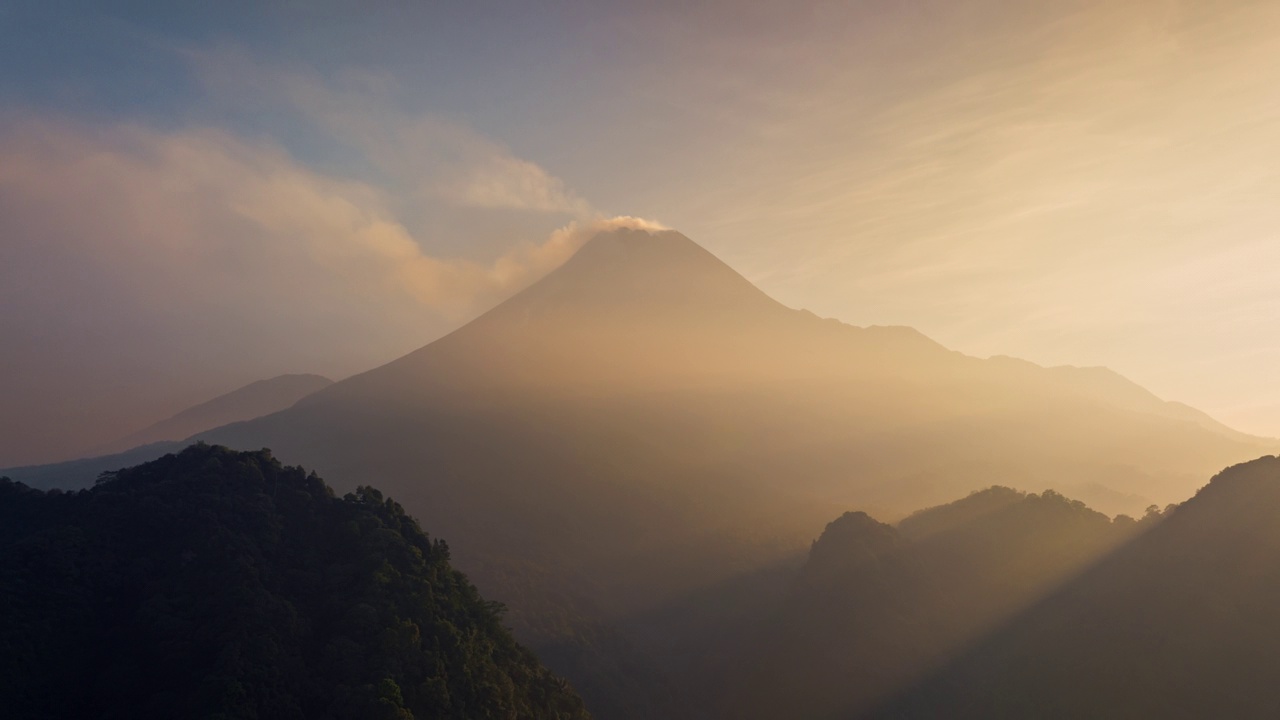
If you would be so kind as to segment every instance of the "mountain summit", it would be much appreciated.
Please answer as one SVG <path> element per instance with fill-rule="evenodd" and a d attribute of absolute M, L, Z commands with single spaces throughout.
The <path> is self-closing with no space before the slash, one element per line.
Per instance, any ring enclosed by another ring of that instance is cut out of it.
<path fill-rule="evenodd" d="M 392 363 L 335 387 L 312 400 L 353 392 L 384 393 L 388 395 L 485 392 L 497 386 L 509 391 L 601 392 L 602 387 L 626 394 L 645 389 L 791 381 L 814 382 L 819 378 L 847 376 L 853 362 L 864 371 L 937 362 L 954 354 L 912 329 L 903 327 L 857 328 L 784 307 L 708 251 L 677 231 L 621 228 L 597 234 L 559 268 L 451 334 Z"/>
<path fill-rule="evenodd" d="M 678 232 L 623 228 L 597 234 L 568 261 L 541 281 L 501 306 L 499 311 L 517 311 L 534 316 L 559 310 L 608 312 L 631 316 L 657 312 L 678 312 L 685 315 L 737 316 L 786 310 L 714 255 Z"/>

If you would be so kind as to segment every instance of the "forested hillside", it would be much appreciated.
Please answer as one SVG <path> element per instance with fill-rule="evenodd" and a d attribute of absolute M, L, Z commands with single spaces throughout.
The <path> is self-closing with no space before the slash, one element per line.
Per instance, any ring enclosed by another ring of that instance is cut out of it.
<path fill-rule="evenodd" d="M 484 600 L 463 574 L 451 568 L 446 544 L 425 534 L 400 506 L 368 486 L 337 498 L 319 477 L 275 461 L 267 451 L 241 452 L 200 445 L 103 478 L 93 489 L 72 493 L 35 491 L 19 483 L 0 481 L 0 690 L 5 718 L 332 718 L 441 719 L 587 718 L 582 701 L 503 628 L 500 606 Z"/>
<path fill-rule="evenodd" d="M 1113 520 L 1057 493 L 1028 494 L 995 486 L 950 504 L 915 513 L 894 528 L 858 511 L 847 513 L 827 526 L 774 612 L 753 624 L 759 631 L 738 650 L 740 659 L 728 671 L 721 713 L 737 718 L 844 718 L 866 712 L 885 697 L 907 686 L 1007 618 L 1030 605 L 1160 518 L 1154 511 L 1144 522 L 1125 517 Z M 949 717 L 946 707 L 931 717 Z"/>
<path fill-rule="evenodd" d="M 877 718 L 1238 718 L 1276 718 L 1280 711 L 1280 560 L 1280 458 L 1266 457 L 1224 470 L 1191 499 L 1170 511 L 1158 524 L 1043 600 L 989 633 L 927 679 L 912 684 L 873 715 Z"/>

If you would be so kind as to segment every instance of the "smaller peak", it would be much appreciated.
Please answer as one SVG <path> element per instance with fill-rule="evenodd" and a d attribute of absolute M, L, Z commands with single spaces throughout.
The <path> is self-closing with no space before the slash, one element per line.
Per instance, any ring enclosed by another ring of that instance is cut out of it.
<path fill-rule="evenodd" d="M 901 544 L 901 538 L 896 530 L 891 526 L 880 522 L 863 512 L 847 512 L 828 524 L 819 538 L 814 542 L 810 552 L 810 562 L 822 562 L 834 558 L 845 558 L 851 553 L 869 553 L 877 554 L 895 548 Z"/>
<path fill-rule="evenodd" d="M 863 511 L 849 511 L 827 524 L 823 535 L 865 531 L 869 529 L 877 529 L 888 526 L 876 520 Z"/>
<path fill-rule="evenodd" d="M 823 533 L 812 545 L 807 562 L 803 566 L 797 581 L 797 588 L 803 594 L 818 598 L 847 597 L 843 595 L 831 595 L 832 588 L 843 588 L 854 593 L 875 592 L 886 585 L 873 579 L 898 572 L 908 558 L 909 549 L 905 540 L 893 527 L 879 522 L 862 512 L 848 512 L 827 525 Z"/>
<path fill-rule="evenodd" d="M 1244 506 L 1265 505 L 1268 513 L 1280 509 L 1280 456 L 1263 456 L 1256 459 L 1228 467 L 1213 477 L 1185 506 L 1204 506 L 1227 502 L 1238 503 Z"/>
<path fill-rule="evenodd" d="M 906 537 L 914 541 L 920 541 L 956 532 L 968 532 L 985 527 L 997 527 L 1012 522 L 1019 522 L 1016 518 L 1035 519 L 1032 524 L 1043 525 L 1080 519 L 1089 522 L 1109 521 L 1108 517 L 1089 508 L 1084 503 L 1067 497 L 1051 489 L 1038 494 L 1025 492 L 1004 486 L 993 486 L 986 489 L 974 492 L 964 498 L 945 504 L 917 511 L 899 522 L 897 528 Z"/>

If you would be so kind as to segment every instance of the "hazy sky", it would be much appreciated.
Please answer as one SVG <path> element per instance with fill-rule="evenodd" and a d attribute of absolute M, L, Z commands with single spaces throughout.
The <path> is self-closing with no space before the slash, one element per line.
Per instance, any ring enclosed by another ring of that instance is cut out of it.
<path fill-rule="evenodd" d="M 1017 355 L 1042 364 L 1108 365 L 1167 398 L 1188 402 L 1243 430 L 1280 434 L 1280 3 L 1147 0 L 1116 2 L 868 2 L 574 3 L 398 2 L 134 3 L 7 0 L 0 13 L 0 465 L 55 459 L 114 438 L 212 395 L 282 371 L 349 375 L 424 344 L 563 261 L 601 219 L 622 215 L 652 219 L 691 235 L 782 302 L 857 324 L 906 324 L 971 355 Z"/>

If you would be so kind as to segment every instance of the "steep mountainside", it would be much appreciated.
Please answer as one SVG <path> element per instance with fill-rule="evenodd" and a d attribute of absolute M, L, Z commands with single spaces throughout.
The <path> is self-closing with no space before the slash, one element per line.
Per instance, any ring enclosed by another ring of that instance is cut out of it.
<path fill-rule="evenodd" d="M 913 685 L 873 716 L 884 718 L 1206 718 L 1272 718 L 1280 716 L 1280 690 L 1274 681 L 1280 671 L 1280 523 L 1280 458 L 1266 457 L 1224 470 L 1191 499 L 1171 511 L 1158 525 L 988 636 L 927 679 Z"/>
<path fill-rule="evenodd" d="M 580 699 L 507 634 L 494 603 L 484 601 L 466 578 L 450 566 L 446 544 L 428 538 L 400 506 L 368 487 L 338 499 L 316 475 L 279 465 L 267 452 L 239 453 L 216 447 L 197 446 L 119 473 L 88 491 L 48 494 L 0 479 L 0 688 L 5 717 L 216 718 L 587 718 Z"/>
<path fill-rule="evenodd" d="M 556 652 L 592 706 L 644 673 L 619 670 L 622 638 L 599 639 L 609 626 L 802 551 L 813 529 L 850 506 L 889 520 L 997 482 L 1028 490 L 1056 489 L 1112 513 L 1190 496 L 1199 478 L 1271 446 L 1233 432 L 1182 406 L 1164 402 L 1108 371 L 1041 367 L 1006 359 L 980 360 L 952 352 L 907 327 L 851 327 L 779 305 L 705 250 L 678 233 L 619 230 L 597 236 L 559 269 L 462 328 L 414 353 L 310 395 L 287 410 L 199 435 L 208 441 L 243 448 L 270 447 L 281 458 L 315 467 L 344 491 L 374 478 L 427 524 L 459 543 L 458 561 L 487 593 L 510 603 L 520 636 Z M 111 469 L 117 458 L 51 479 L 52 483 L 91 483 L 90 470 Z M 612 716 L 657 693 L 646 682 Z M 602 658 L 587 646 L 613 648 Z M 632 709 L 632 718 L 658 713 Z"/>

